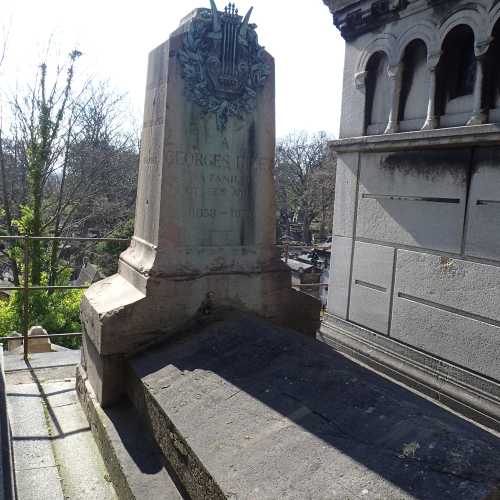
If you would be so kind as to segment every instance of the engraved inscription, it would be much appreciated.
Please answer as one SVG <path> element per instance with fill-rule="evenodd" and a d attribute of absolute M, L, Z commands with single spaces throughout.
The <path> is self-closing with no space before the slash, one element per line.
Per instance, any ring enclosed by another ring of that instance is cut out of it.
<path fill-rule="evenodd" d="M 191 208 L 189 212 L 191 216 L 191 217 L 200 218 L 212 218 L 216 217 L 217 213 L 217 210 L 215 209 L 200 208 L 194 209 L 196 208 Z"/>
<path fill-rule="evenodd" d="M 253 215 L 251 211 L 246 209 L 234 209 L 232 208 L 228 210 L 219 210 L 211 208 L 189 208 L 189 216 L 196 218 L 214 218 L 218 216 L 229 216 L 233 218 L 252 217 Z"/>
<path fill-rule="evenodd" d="M 232 247 L 253 245 L 255 239 L 254 230 L 254 202 L 253 187 L 257 176 L 272 163 L 264 159 L 256 161 L 244 154 L 238 156 L 213 152 L 186 151 L 170 149 L 166 151 L 166 161 L 169 168 L 175 170 L 169 175 L 176 176 L 183 194 L 184 213 L 187 218 L 184 228 L 190 245 L 207 247 L 228 246 Z"/>
<path fill-rule="evenodd" d="M 255 171 L 263 170 L 269 167 L 273 163 L 269 159 L 263 158 L 252 159 L 249 155 L 244 155 L 232 156 L 228 154 L 208 154 L 195 151 L 190 152 L 175 150 L 167 150 L 166 157 L 167 167 L 171 168 L 174 167 L 197 168 L 203 169 L 206 168 L 214 168 L 218 170 L 247 170 L 251 169 Z"/>

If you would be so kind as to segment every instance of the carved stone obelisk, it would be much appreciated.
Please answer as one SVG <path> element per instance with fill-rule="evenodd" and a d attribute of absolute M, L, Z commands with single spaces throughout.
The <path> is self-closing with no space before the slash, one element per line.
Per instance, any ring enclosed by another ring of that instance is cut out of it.
<path fill-rule="evenodd" d="M 192 326 L 197 318 L 227 309 L 249 311 L 278 322 L 286 322 L 292 300 L 289 271 L 279 258 L 275 245 L 275 196 L 272 170 L 275 144 L 274 60 L 259 44 L 254 25 L 249 22 L 251 11 L 243 18 L 231 3 L 223 12 L 218 12 L 212 0 L 210 9 L 197 9 L 185 18 L 169 40 L 151 52 L 149 59 L 136 208 L 135 229 L 131 245 L 120 257 L 118 274 L 95 284 L 86 293 L 81 306 L 81 316 L 84 329 L 83 364 L 98 399 L 104 405 L 113 402 L 123 391 L 122 372 L 125 358 L 152 340 Z"/>

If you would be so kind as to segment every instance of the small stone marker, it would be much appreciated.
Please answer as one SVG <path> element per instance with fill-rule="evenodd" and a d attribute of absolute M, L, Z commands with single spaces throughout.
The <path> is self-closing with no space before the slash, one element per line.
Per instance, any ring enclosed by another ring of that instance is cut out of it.
<path fill-rule="evenodd" d="M 29 337 L 41 335 L 46 336 L 46 338 L 30 338 L 28 342 L 28 352 L 33 353 L 52 352 L 51 343 L 46 330 L 40 326 L 34 326 L 29 329 L 28 336 Z"/>
<path fill-rule="evenodd" d="M 275 243 L 275 192 L 273 176 L 275 131 L 274 59 L 259 45 L 254 23 L 250 23 L 251 9 L 243 18 L 232 3 L 220 13 L 212 0 L 210 9 L 197 9 L 185 18 L 169 40 L 151 52 L 149 59 L 136 207 L 135 228 L 131 246 L 120 257 L 118 274 L 94 284 L 86 293 L 81 303 L 81 317 L 84 330 L 82 363 L 100 403 L 104 405 L 115 401 L 123 391 L 123 359 L 151 340 L 189 328 L 196 319 L 227 309 L 248 311 L 276 322 L 294 324 L 290 311 L 305 311 L 291 289 L 290 272 L 280 259 Z"/>
<path fill-rule="evenodd" d="M 15 350 L 23 345 L 23 339 L 21 334 L 15 331 L 14 331 L 10 333 L 11 338 L 12 337 L 18 337 L 18 339 L 14 340 L 10 340 L 6 343 L 8 343 L 8 351 L 10 352 Z"/>

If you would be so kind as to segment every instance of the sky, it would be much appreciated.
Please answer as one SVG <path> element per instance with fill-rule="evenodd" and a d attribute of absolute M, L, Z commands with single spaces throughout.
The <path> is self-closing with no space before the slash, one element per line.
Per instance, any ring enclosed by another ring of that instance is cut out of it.
<path fill-rule="evenodd" d="M 0 90 L 6 95 L 33 79 L 38 64 L 46 59 L 61 62 L 72 49 L 77 48 L 84 54 L 78 63 L 77 72 L 81 77 L 107 81 L 117 92 L 126 94 L 134 118 L 140 123 L 142 117 L 148 52 L 169 38 L 183 17 L 196 7 L 209 7 L 209 0 L 78 0 L 4 0 L 0 22 L 0 40 L 7 39 L 6 59 L 0 69 Z M 254 6 L 251 21 L 256 23 L 260 43 L 274 56 L 276 63 L 276 117 L 278 138 L 294 131 L 304 130 L 312 133 L 323 130 L 336 137 L 339 127 L 344 49 L 344 43 L 333 24 L 330 13 L 321 0 L 240 0 L 236 2 L 241 14 Z M 216 0 L 218 9 L 222 11 L 227 2 Z"/>

